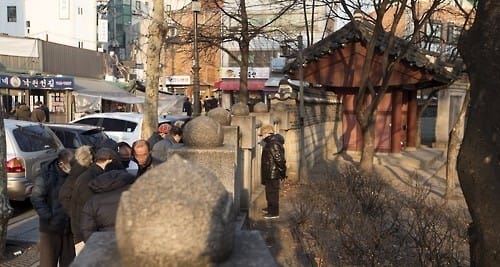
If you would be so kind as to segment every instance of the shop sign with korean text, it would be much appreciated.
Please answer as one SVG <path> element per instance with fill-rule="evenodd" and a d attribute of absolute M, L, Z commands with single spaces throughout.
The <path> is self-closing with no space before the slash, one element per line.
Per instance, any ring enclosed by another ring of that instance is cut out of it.
<path fill-rule="evenodd" d="M 0 74 L 0 88 L 26 89 L 73 89 L 74 85 L 74 79 L 71 77 L 32 77 L 26 76 L 6 75 Z"/>

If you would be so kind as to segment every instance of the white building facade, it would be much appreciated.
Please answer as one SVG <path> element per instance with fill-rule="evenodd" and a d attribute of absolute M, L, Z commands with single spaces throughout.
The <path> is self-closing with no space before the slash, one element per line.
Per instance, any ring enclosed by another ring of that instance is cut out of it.
<path fill-rule="evenodd" d="M 97 50 L 97 30 L 96 7 L 96 1 L 76 0 L 9 0 L 0 2 L 0 32 L 11 36 L 35 38 L 70 46 L 93 50 Z"/>

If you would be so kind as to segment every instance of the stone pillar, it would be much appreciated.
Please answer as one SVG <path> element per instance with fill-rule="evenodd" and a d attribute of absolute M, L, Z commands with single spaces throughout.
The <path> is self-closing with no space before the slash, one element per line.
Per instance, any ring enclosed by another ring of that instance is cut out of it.
<path fill-rule="evenodd" d="M 408 100 L 407 123 L 407 148 L 414 149 L 416 148 L 417 138 L 417 115 L 418 117 L 417 110 L 418 109 L 417 102 L 417 91 L 410 91 L 408 94 Z"/>
<path fill-rule="evenodd" d="M 256 138 L 256 120 L 254 116 L 249 116 L 248 110 L 237 105 L 233 105 L 231 125 L 239 127 L 241 135 L 239 147 L 242 149 L 243 163 L 243 189 L 241 193 L 240 208 L 245 210 L 249 208 L 252 195 L 252 187 L 253 173 L 252 162 L 255 155 L 254 152 L 256 144 L 255 142 Z"/>
<path fill-rule="evenodd" d="M 140 178 L 126 191 L 122 194 L 116 220 L 116 237 L 118 249 L 124 266 L 212 266 L 217 262 L 224 262 L 230 255 L 234 245 L 235 227 L 234 229 L 235 217 L 233 211 L 231 197 L 219 179 L 212 170 L 187 160 L 179 155 L 174 154 L 169 156 L 166 162 L 148 171 Z"/>
<path fill-rule="evenodd" d="M 232 196 L 234 205 L 233 206 L 235 214 L 239 213 L 240 194 L 242 185 L 242 178 L 236 176 L 236 165 L 235 163 L 236 147 L 229 145 L 223 145 L 224 137 L 222 127 L 218 122 L 208 116 L 199 116 L 190 121 L 184 127 L 183 139 L 185 146 L 181 147 L 172 148 L 167 151 L 167 157 L 177 154 L 186 159 L 213 172 L 223 184 L 225 188 Z"/>
<path fill-rule="evenodd" d="M 402 105 L 403 95 L 402 91 L 398 90 L 394 90 L 392 93 L 391 126 L 391 153 L 399 153 L 401 150 L 401 135 L 403 131 L 402 126 Z"/>
<path fill-rule="evenodd" d="M 436 122 L 435 132 L 436 140 L 434 146 L 438 148 L 446 148 L 448 143 L 449 133 L 451 129 L 456 121 L 461 108 L 467 87 L 467 85 L 463 84 L 458 84 L 456 83 L 451 85 L 448 89 L 444 90 L 440 90 L 438 94 L 438 102 Z"/>
<path fill-rule="evenodd" d="M 271 114 L 268 110 L 267 105 L 261 102 L 254 105 L 254 112 L 250 114 L 256 118 L 256 126 L 255 133 L 256 139 L 255 144 L 256 142 L 255 150 L 253 151 L 254 155 L 254 159 L 252 164 L 253 168 L 252 190 L 254 191 L 263 190 L 263 186 L 261 182 L 261 160 L 262 148 L 261 143 L 262 137 L 259 136 L 260 128 L 262 125 L 267 124 L 273 125 L 274 123 L 271 118 Z"/>

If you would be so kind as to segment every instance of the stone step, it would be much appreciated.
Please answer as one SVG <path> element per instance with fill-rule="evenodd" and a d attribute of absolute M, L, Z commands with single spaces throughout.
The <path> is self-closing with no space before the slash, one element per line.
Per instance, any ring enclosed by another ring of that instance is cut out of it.
<path fill-rule="evenodd" d="M 445 151 L 423 147 L 415 150 L 409 150 L 398 153 L 376 153 L 374 157 L 374 165 L 392 165 L 401 166 L 404 168 L 409 170 L 414 169 L 419 169 L 423 170 L 432 169 L 436 169 L 440 167 L 445 159 L 444 152 Z M 345 153 L 354 161 L 358 163 L 361 157 L 361 152 L 352 152 L 350 151 Z"/>

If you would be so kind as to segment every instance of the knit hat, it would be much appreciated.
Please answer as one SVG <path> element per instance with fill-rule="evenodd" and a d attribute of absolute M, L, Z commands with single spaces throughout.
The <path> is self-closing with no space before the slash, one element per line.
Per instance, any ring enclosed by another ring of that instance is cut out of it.
<path fill-rule="evenodd" d="M 163 134 L 168 134 L 171 128 L 171 126 L 167 123 L 163 123 L 165 124 L 161 124 L 158 128 L 158 133 Z"/>

